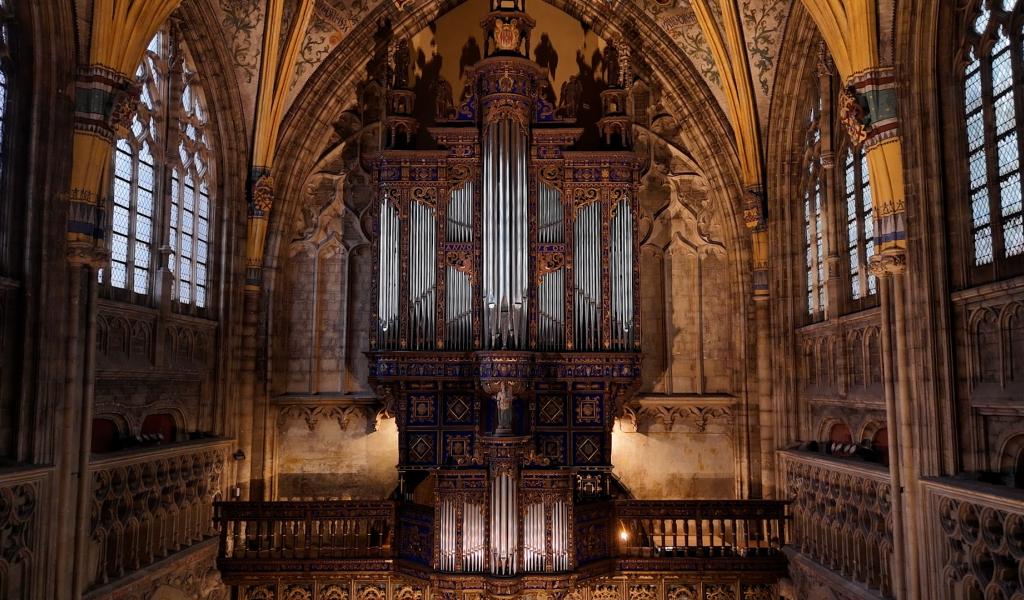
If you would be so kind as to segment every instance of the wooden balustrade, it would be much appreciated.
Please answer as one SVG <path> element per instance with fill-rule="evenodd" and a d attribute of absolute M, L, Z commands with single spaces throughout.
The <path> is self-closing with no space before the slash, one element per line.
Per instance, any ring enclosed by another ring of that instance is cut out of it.
<path fill-rule="evenodd" d="M 222 502 L 217 504 L 215 520 L 220 529 L 220 549 L 217 562 L 223 572 L 272 570 L 282 572 L 301 572 L 313 570 L 350 570 L 377 571 L 388 570 L 394 556 L 395 542 L 396 503 L 388 501 L 338 501 L 258 502 Z"/>
<path fill-rule="evenodd" d="M 338 573 L 394 570 L 396 561 L 428 572 L 436 563 L 434 508 L 407 503 L 326 501 L 320 502 L 218 502 L 216 520 L 220 528 L 221 541 L 218 564 L 227 582 L 249 578 L 258 573 Z M 786 501 L 680 501 L 646 502 L 625 500 L 580 504 L 574 508 L 573 538 L 575 564 L 596 575 L 606 571 L 739 570 L 781 574 L 786 567 L 782 553 L 786 532 Z"/>
<path fill-rule="evenodd" d="M 616 556 L 632 558 L 723 557 L 750 557 L 778 555 L 785 543 L 786 521 L 786 501 L 637 501 L 615 501 L 613 535 L 616 540 Z"/>

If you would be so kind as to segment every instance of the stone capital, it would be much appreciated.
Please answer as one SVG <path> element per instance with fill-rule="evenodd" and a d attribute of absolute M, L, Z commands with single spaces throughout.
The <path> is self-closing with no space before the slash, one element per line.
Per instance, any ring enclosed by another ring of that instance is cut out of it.
<path fill-rule="evenodd" d="M 906 270 L 906 251 L 895 251 L 873 255 L 869 260 L 869 270 L 877 277 L 881 277 L 904 274 Z"/>

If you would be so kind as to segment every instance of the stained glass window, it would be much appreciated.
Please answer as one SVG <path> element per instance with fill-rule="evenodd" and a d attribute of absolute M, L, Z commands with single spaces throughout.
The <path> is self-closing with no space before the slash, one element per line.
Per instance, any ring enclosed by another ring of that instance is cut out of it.
<path fill-rule="evenodd" d="M 1015 90 L 1021 79 L 1021 60 L 1024 56 L 1016 0 L 984 0 L 971 24 L 963 78 L 967 181 L 973 265 L 982 266 L 1024 254 L 1024 217 L 1022 213 L 1018 105 Z M 997 10 L 990 10 L 993 3 L 998 3 Z"/>
<path fill-rule="evenodd" d="M 113 161 L 111 259 L 109 274 L 101 273 L 101 281 L 113 288 L 129 290 L 138 296 L 150 295 L 155 281 L 154 274 L 159 265 L 152 249 L 165 244 L 169 249 L 166 267 L 172 278 L 172 299 L 181 307 L 205 308 L 210 300 L 208 294 L 211 248 L 211 225 L 213 180 L 211 144 L 207 130 L 208 118 L 197 71 L 185 45 L 168 31 L 162 31 L 153 38 L 135 74 L 141 86 L 140 99 L 130 133 L 116 141 Z"/>
<path fill-rule="evenodd" d="M 850 282 L 850 296 L 854 301 L 876 294 L 877 284 L 876 279 L 868 270 L 868 261 L 874 252 L 874 228 L 871 189 L 866 156 L 860 148 L 848 148 L 845 156 L 843 176 L 847 234 L 847 253 Z"/>

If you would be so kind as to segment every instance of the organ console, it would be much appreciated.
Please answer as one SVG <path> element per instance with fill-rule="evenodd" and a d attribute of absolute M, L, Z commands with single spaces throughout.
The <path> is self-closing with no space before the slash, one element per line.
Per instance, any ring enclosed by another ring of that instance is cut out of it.
<path fill-rule="evenodd" d="M 399 421 L 401 487 L 409 497 L 432 498 L 435 514 L 431 567 L 442 572 L 511 577 L 534 573 L 564 573 L 575 568 L 581 548 L 571 525 L 577 504 L 610 495 L 611 428 L 615 416 L 638 382 L 640 335 L 637 215 L 639 163 L 631 148 L 631 123 L 627 113 L 628 69 L 618 63 L 608 66 L 608 88 L 601 95 L 602 117 L 595 123 L 578 123 L 579 82 L 564 85 L 556 106 L 548 70 L 529 59 L 530 35 L 535 23 L 525 12 L 525 0 L 492 0 L 485 27 L 484 58 L 467 70 L 464 93 L 456 106 L 443 106 L 447 98 L 417 99 L 408 84 L 408 46 L 399 44 L 392 54 L 385 150 L 379 154 L 374 173 L 377 193 L 376 302 L 371 341 L 371 378 Z M 437 102 L 437 118 L 423 128 L 416 101 Z M 596 127 L 595 148 L 578 148 L 585 127 Z"/>

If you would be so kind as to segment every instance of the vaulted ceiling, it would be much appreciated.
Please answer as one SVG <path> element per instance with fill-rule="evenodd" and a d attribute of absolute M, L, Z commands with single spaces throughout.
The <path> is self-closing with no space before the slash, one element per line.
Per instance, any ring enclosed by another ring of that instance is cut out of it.
<path fill-rule="evenodd" d="M 738 15 L 723 14 L 721 0 L 589 0 L 594 4 L 606 3 L 611 16 L 628 3 L 643 11 L 685 55 L 727 115 L 733 112 L 727 98 L 733 80 L 744 79 L 748 81 L 756 115 L 751 115 L 763 128 L 768 114 L 779 50 L 793 0 L 741 0 L 736 3 Z M 436 15 L 467 0 L 312 0 L 312 8 L 287 84 L 288 104 L 293 100 L 318 69 L 349 35 L 374 28 L 381 19 L 400 21 L 406 13 L 425 10 Z M 213 0 L 231 55 L 248 114 L 254 110 L 260 75 L 262 42 L 268 19 L 265 0 Z M 286 35 L 309 0 L 284 2 L 282 35 Z M 746 51 L 745 60 L 738 60 L 730 51 L 729 41 L 735 32 L 729 22 L 738 22 L 740 35 L 736 38 Z M 700 12 L 710 15 L 717 30 L 710 41 L 699 22 Z M 715 44 L 724 42 L 725 72 L 715 57 Z M 747 67 L 738 73 L 737 67 Z"/>

